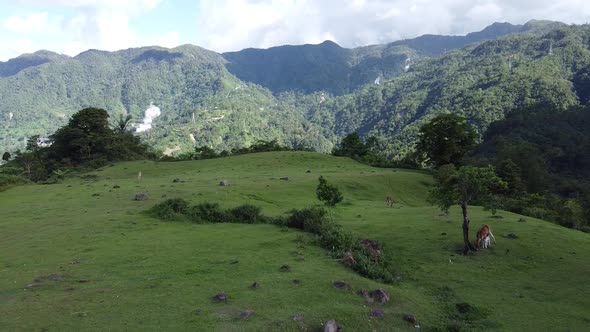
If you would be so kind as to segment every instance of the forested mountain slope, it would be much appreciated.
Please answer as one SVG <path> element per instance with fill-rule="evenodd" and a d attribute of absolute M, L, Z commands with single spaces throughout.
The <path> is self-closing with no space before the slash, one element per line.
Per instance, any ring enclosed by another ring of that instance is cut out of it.
<path fill-rule="evenodd" d="M 495 23 L 478 32 L 470 33 L 463 36 L 425 35 L 411 39 L 405 39 L 387 44 L 367 46 L 349 49 L 340 47 L 330 40 L 318 45 L 282 46 L 265 49 L 246 49 L 241 51 L 222 53 L 223 57 L 228 61 L 227 65 L 228 70 L 242 80 L 259 84 L 276 93 L 294 90 L 306 93 L 325 91 L 335 95 L 340 95 L 353 92 L 361 86 L 380 80 L 389 79 L 401 75 L 415 63 L 426 57 L 436 57 L 446 52 L 465 47 L 470 44 L 498 38 L 509 34 L 524 33 L 538 34 L 565 25 L 559 22 L 541 21 L 531 21 L 524 25 L 513 25 L 509 23 Z"/>
<path fill-rule="evenodd" d="M 304 93 L 291 90 L 276 94 L 258 85 L 242 81 L 227 70 L 228 62 L 222 55 L 194 46 L 186 45 L 171 49 L 147 47 L 114 52 L 91 50 L 72 58 L 48 54 L 42 64 L 25 64 L 14 74 L 0 78 L 0 151 L 22 149 L 30 135 L 48 135 L 67 122 L 68 116 L 85 107 L 105 108 L 115 118 L 126 112 L 132 115 L 137 126 L 143 121 L 144 111 L 152 104 L 162 112 L 153 120 L 152 128 L 139 134 L 149 144 L 160 150 L 178 148 L 186 150 L 205 145 L 219 150 L 245 147 L 257 141 L 277 139 L 282 145 L 306 147 L 327 153 L 340 138 L 352 132 L 376 136 L 385 152 L 398 158 L 411 149 L 418 127 L 437 113 L 454 112 L 465 116 L 482 134 L 491 122 L 502 118 L 513 110 L 542 104 L 558 112 L 590 100 L 590 26 L 562 26 L 556 23 L 531 22 L 519 29 L 528 31 L 474 44 L 446 53 L 436 58 L 424 58 L 411 65 L 407 72 L 396 64 L 385 66 L 393 71 L 402 69 L 399 75 L 389 80 L 382 79 L 380 84 L 369 83 L 353 93 L 339 96 L 324 92 Z M 335 57 L 342 49 L 333 43 L 325 43 L 311 48 L 328 50 Z M 372 79 L 371 68 L 365 70 L 359 59 L 358 73 Z M 328 70 L 333 63 L 325 57 L 316 55 Z M 386 46 L 370 46 L 362 51 L 368 53 Z M 500 25 L 494 28 L 499 31 L 511 31 L 510 26 Z M 325 77 L 318 71 L 318 83 Z"/>

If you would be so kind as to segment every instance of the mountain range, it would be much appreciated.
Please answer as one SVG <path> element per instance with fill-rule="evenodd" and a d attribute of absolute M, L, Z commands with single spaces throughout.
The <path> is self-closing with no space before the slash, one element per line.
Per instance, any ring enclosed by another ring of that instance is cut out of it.
<path fill-rule="evenodd" d="M 481 31 L 462 36 L 444 36 L 426 35 L 413 39 L 349 49 L 328 41 L 318 45 L 285 46 L 219 54 L 193 45 L 185 45 L 174 48 L 144 47 L 112 52 L 89 50 L 74 57 L 44 51 L 23 55 L 0 64 L 0 151 L 21 149 L 30 135 L 48 135 L 67 122 L 68 117 L 79 109 L 92 106 L 106 109 L 113 117 L 125 113 L 131 114 L 137 123 L 141 123 L 145 110 L 152 104 L 161 110 L 161 115 L 153 120 L 153 128 L 140 134 L 144 140 L 160 150 L 207 145 L 218 150 L 239 148 L 261 140 L 278 139 L 282 144 L 307 147 L 329 152 L 342 136 L 355 131 L 363 135 L 375 135 L 388 155 L 401 156 L 410 149 L 419 125 L 437 113 L 450 111 L 462 114 L 482 133 L 492 121 L 499 119 L 512 110 L 539 104 L 559 110 L 587 101 L 590 28 L 546 21 L 531 21 L 523 25 L 495 23 Z"/>

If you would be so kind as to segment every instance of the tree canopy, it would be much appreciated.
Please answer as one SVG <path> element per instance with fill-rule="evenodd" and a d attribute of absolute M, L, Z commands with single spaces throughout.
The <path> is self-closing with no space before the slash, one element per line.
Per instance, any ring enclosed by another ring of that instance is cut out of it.
<path fill-rule="evenodd" d="M 455 114 L 444 114 L 436 117 L 420 128 L 416 150 L 421 154 L 424 161 L 436 168 L 446 164 L 451 164 L 460 165 L 465 154 L 469 151 L 474 148 L 475 144 L 476 133 L 473 129 L 469 128 L 465 119 Z"/>

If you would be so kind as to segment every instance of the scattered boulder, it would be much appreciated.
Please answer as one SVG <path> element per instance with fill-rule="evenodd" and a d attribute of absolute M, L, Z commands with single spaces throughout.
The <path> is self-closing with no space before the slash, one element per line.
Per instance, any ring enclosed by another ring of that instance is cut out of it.
<path fill-rule="evenodd" d="M 115 185 L 111 188 L 115 189 L 119 189 L 121 187 L 119 185 Z"/>
<path fill-rule="evenodd" d="M 343 330 L 336 320 L 331 320 L 327 322 L 324 327 L 324 332 L 338 332 Z"/>
<path fill-rule="evenodd" d="M 338 289 L 351 289 L 351 285 L 343 281 L 335 281 L 333 284 L 334 287 Z"/>
<path fill-rule="evenodd" d="M 287 272 L 291 270 L 291 267 L 288 265 L 283 265 L 280 267 L 280 271 L 285 272 Z"/>
<path fill-rule="evenodd" d="M 302 314 L 297 314 L 295 315 L 291 318 L 295 321 L 303 321 L 304 319 L 304 315 Z"/>
<path fill-rule="evenodd" d="M 367 303 L 373 303 L 374 301 L 374 300 L 371 296 L 368 290 L 364 289 L 361 289 L 359 292 L 359 296 L 360 295 L 364 298 Z"/>
<path fill-rule="evenodd" d="M 80 264 L 80 260 L 79 259 L 76 259 L 72 260 L 71 264 L 76 265 L 76 264 Z"/>
<path fill-rule="evenodd" d="M 139 201 L 143 201 L 147 200 L 148 197 L 146 193 L 141 192 L 136 194 L 135 193 L 135 197 L 134 200 Z"/>
<path fill-rule="evenodd" d="M 237 260 L 233 261 L 232 261 L 228 264 L 233 265 L 237 264 L 240 262 Z"/>
<path fill-rule="evenodd" d="M 289 177 L 280 177 L 280 180 L 288 181 L 289 179 Z"/>
<path fill-rule="evenodd" d="M 506 235 L 506 238 L 513 239 L 517 239 L 519 236 L 515 233 L 510 233 Z"/>
<path fill-rule="evenodd" d="M 242 319 L 246 319 L 252 316 L 255 312 L 254 310 L 245 310 L 244 312 L 240 313 L 240 318 Z"/>
<path fill-rule="evenodd" d="M 178 178 L 174 178 L 176 179 L 173 179 L 172 183 L 173 182 L 174 183 L 178 183 L 182 181 Z"/>
<path fill-rule="evenodd" d="M 407 314 L 403 316 L 403 320 L 407 321 L 407 322 L 412 324 L 415 325 L 417 324 L 417 319 L 415 315 L 411 314 Z"/>
<path fill-rule="evenodd" d="M 219 186 L 229 186 L 230 184 L 228 180 L 223 180 L 219 182 Z"/>
<path fill-rule="evenodd" d="M 261 285 L 257 282 L 255 282 L 249 286 L 251 287 L 249 288 L 254 289 L 258 289 L 260 286 Z"/>
<path fill-rule="evenodd" d="M 378 289 L 371 292 L 370 293 L 371 299 L 372 297 L 374 301 L 382 304 L 388 302 L 390 299 L 388 294 L 382 289 Z"/>
<path fill-rule="evenodd" d="M 379 244 L 374 240 L 367 239 L 361 241 L 361 245 L 365 248 L 370 255 L 373 260 L 378 260 L 381 255 L 381 250 Z"/>
<path fill-rule="evenodd" d="M 372 309 L 369 314 L 371 318 L 382 318 L 384 315 L 384 310 L 382 309 L 378 309 L 378 308 L 376 309 Z"/>
<path fill-rule="evenodd" d="M 300 285 L 301 283 L 301 281 L 297 279 L 295 279 L 291 282 L 295 285 Z"/>
<path fill-rule="evenodd" d="M 355 260 L 353 255 L 352 252 L 348 251 L 346 252 L 345 252 L 343 257 L 342 260 L 345 265 L 349 266 L 353 266 L 357 264 L 356 260 Z"/>
<path fill-rule="evenodd" d="M 518 219 L 518 222 L 526 222 L 526 219 L 521 217 L 521 218 Z"/>
<path fill-rule="evenodd" d="M 225 292 L 221 292 L 217 294 L 213 297 L 213 300 L 216 302 L 227 302 L 228 297 L 226 293 Z"/>
<path fill-rule="evenodd" d="M 90 279 L 80 279 L 79 278 L 78 283 L 87 283 L 91 281 Z"/>

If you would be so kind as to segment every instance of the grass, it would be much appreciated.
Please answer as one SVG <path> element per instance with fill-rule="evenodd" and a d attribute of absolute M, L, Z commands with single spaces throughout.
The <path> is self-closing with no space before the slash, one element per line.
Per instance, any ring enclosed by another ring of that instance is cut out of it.
<path fill-rule="evenodd" d="M 347 331 L 416 330 L 400 318 L 405 314 L 416 314 L 422 330 L 477 329 L 527 331 L 584 331 L 590 326 L 588 277 L 589 273 L 590 235 L 525 217 L 526 222 L 517 221 L 521 216 L 501 211 L 499 220 L 478 208 L 470 209 L 473 227 L 488 222 L 499 243 L 472 256 L 460 256 L 461 240 L 460 210 L 454 209 L 448 217 L 424 203 L 430 177 L 422 172 L 371 168 L 347 159 L 306 152 L 273 152 L 199 161 L 164 163 L 144 161 L 121 163 L 60 184 L 17 186 L 0 194 L 0 330 L 132 330 L 285 331 L 316 330 L 329 319 L 339 320 Z M 397 265 L 399 284 L 385 285 L 360 277 L 315 245 L 310 235 L 269 225 L 213 224 L 201 225 L 179 222 L 164 222 L 142 213 L 165 198 L 181 197 L 193 203 L 209 201 L 228 208 L 247 203 L 261 207 L 264 215 L 279 215 L 291 209 L 316 205 L 315 188 L 320 174 L 343 191 L 345 201 L 331 212 L 334 219 L 361 237 L 380 240 Z M 390 293 L 391 301 L 384 305 L 369 305 L 355 292 L 362 288 L 371 289 L 383 288 Z M 331 286 L 336 279 L 351 283 L 354 290 L 338 290 Z M 224 290 L 230 297 L 227 303 L 213 303 L 212 296 Z M 384 318 L 369 319 L 370 307 L 384 308 Z M 133 201 L 136 192 L 147 192 L 148 201 Z M 239 318 L 240 311 L 255 310 L 254 316 L 244 320 Z M 392 195 L 396 207 L 386 208 L 385 196 Z M 292 266 L 289 273 L 278 270 L 283 263 Z M 247 287 L 256 280 L 262 286 L 254 291 Z M 304 316 L 303 322 L 291 320 L 297 313 Z M 230 181 L 230 187 L 219 186 L 220 180 Z M 516 240 L 505 237 L 508 233 L 517 233 Z M 137 172 L 142 171 L 142 182 L 137 181 Z"/>

